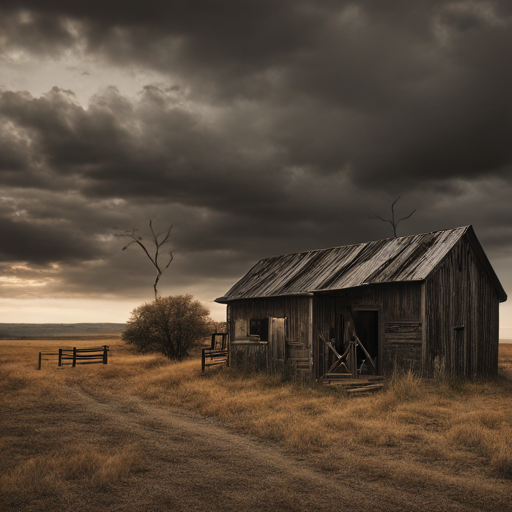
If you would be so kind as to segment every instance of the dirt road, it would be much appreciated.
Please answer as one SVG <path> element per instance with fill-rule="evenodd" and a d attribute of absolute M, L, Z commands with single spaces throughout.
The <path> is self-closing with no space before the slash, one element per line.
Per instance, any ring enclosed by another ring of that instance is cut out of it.
<path fill-rule="evenodd" d="M 212 511 L 317 511 L 330 510 L 372 511 L 451 510 L 477 511 L 481 509 L 478 503 L 461 503 L 458 495 L 453 501 L 445 495 L 425 494 L 425 490 L 407 491 L 392 488 L 385 479 L 371 482 L 350 474 L 333 474 L 316 466 L 314 460 L 302 460 L 285 452 L 277 446 L 252 439 L 227 430 L 214 421 L 193 415 L 149 405 L 135 397 L 118 397 L 101 401 L 77 386 L 72 386 L 67 390 L 73 397 L 79 416 L 75 418 L 75 431 L 68 435 L 91 437 L 96 432 L 108 431 L 114 444 L 131 444 L 144 452 L 146 461 L 144 469 L 131 475 L 121 493 L 117 492 L 115 503 L 105 501 L 97 502 L 91 496 L 89 502 L 76 502 L 73 510 Z"/>

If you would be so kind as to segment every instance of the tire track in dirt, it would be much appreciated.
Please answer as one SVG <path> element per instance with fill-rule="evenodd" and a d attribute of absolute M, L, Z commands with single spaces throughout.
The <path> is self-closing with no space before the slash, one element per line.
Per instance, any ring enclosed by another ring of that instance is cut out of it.
<path fill-rule="evenodd" d="M 352 474 L 338 475 L 323 471 L 310 461 L 291 456 L 278 447 L 230 431 L 215 422 L 191 413 L 185 413 L 145 403 L 137 397 L 115 397 L 106 401 L 99 400 L 81 388 L 72 385 L 70 389 L 84 413 L 102 417 L 103 426 L 122 432 L 124 443 L 137 445 L 146 454 L 148 471 L 131 477 L 144 480 L 127 490 L 126 500 L 144 504 L 143 510 L 200 511 L 204 510 L 241 511 L 316 511 L 346 509 L 353 511 L 391 511 L 429 510 L 476 511 L 481 509 L 463 505 L 444 496 L 429 495 L 424 492 L 413 493 L 391 487 L 387 481 L 367 482 Z M 119 509 L 127 511 L 125 502 Z"/>

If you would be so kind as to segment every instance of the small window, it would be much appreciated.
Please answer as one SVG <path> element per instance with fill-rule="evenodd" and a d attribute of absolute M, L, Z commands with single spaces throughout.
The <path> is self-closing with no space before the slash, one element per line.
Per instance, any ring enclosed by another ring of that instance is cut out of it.
<path fill-rule="evenodd" d="M 250 319 L 250 330 L 249 334 L 251 338 L 254 337 L 259 339 L 259 341 L 268 341 L 268 324 L 269 326 L 268 318 L 263 319 Z"/>

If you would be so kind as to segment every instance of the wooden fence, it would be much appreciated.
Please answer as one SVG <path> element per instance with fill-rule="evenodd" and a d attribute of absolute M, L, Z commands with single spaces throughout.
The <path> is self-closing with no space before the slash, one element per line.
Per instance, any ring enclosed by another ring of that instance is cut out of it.
<path fill-rule="evenodd" d="M 50 361 L 53 360 L 57 360 L 59 367 L 67 365 L 74 367 L 78 364 L 108 364 L 108 356 L 109 346 L 105 345 L 100 347 L 87 348 L 65 347 L 59 348 L 58 352 L 52 353 L 39 352 L 39 360 L 38 369 L 41 369 L 42 360 Z M 58 358 L 49 359 L 48 356 L 58 356 Z"/>
<path fill-rule="evenodd" d="M 222 364 L 225 364 L 229 366 L 229 359 L 227 343 L 228 337 L 228 333 L 213 333 L 211 340 L 211 347 L 202 349 L 202 373 L 204 374 L 206 367 Z"/>

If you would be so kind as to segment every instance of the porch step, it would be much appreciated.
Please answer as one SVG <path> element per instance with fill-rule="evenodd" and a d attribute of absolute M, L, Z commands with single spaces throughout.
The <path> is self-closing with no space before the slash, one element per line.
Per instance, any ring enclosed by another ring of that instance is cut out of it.
<path fill-rule="evenodd" d="M 350 373 L 327 373 L 322 376 L 322 381 L 341 381 L 346 382 L 344 381 L 359 382 L 383 382 L 385 377 L 378 375 L 365 375 L 358 378 L 354 379 Z"/>
<path fill-rule="evenodd" d="M 379 384 L 374 384 L 347 389 L 347 393 L 351 395 L 355 395 L 360 396 L 365 395 L 376 392 L 384 388 L 384 383 L 377 383 Z"/>
<path fill-rule="evenodd" d="M 346 389 L 349 393 L 357 394 L 361 393 L 378 391 L 384 387 L 384 377 L 380 376 L 367 376 L 355 379 L 352 378 L 351 374 L 325 374 L 322 378 L 322 385 L 342 387 Z"/>

